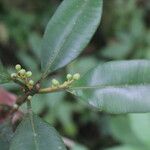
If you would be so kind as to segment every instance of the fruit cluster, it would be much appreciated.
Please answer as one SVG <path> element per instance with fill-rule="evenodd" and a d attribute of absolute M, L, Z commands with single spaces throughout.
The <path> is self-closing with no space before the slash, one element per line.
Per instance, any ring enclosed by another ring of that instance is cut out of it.
<path fill-rule="evenodd" d="M 58 80 L 54 79 L 52 81 L 52 87 L 66 86 L 68 86 L 73 82 L 76 80 L 79 80 L 80 79 L 80 75 L 81 74 L 77 73 L 73 75 L 69 74 L 67 74 L 66 79 L 67 77 L 67 81 L 66 81 L 62 84 L 60 84 Z"/>
<path fill-rule="evenodd" d="M 31 79 L 32 73 L 31 71 L 27 71 L 23 68 L 22 67 L 20 64 L 18 64 L 15 66 L 16 72 L 17 73 L 12 73 L 11 76 L 12 79 L 18 80 L 25 84 L 29 89 L 32 89 L 34 85 L 34 81 Z"/>

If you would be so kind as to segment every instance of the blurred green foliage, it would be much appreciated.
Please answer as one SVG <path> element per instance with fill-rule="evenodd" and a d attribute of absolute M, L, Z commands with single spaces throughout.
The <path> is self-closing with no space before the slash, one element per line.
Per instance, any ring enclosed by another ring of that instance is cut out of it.
<path fill-rule="evenodd" d="M 63 136 L 67 137 L 85 146 L 76 145 L 72 150 L 99 150 L 103 149 L 116 150 L 150 150 L 150 134 L 149 130 L 150 122 L 150 114 L 131 114 L 119 116 L 113 116 L 90 110 L 85 104 L 81 105 L 68 93 L 63 93 L 55 94 L 36 96 L 32 103 L 33 108 L 35 113 L 37 113 L 47 121 L 55 126 Z M 150 59 L 150 0 L 104 0 L 104 11 L 101 25 L 97 31 L 92 41 L 80 57 L 69 65 L 64 69 L 51 75 L 53 77 L 58 78 L 61 82 L 60 76 L 64 76 L 67 72 L 72 73 L 78 72 L 82 75 L 97 64 L 110 60 L 135 59 Z M 32 69 L 36 80 L 40 75 L 40 42 L 45 27 L 50 17 L 60 2 L 60 0 L 32 0 L 28 1 L 22 0 L 0 0 L 0 57 L 7 66 L 12 70 L 11 66 L 19 62 L 21 64 L 27 69 Z M 8 90 L 17 91 L 19 88 L 11 84 Z M 45 86 L 49 84 L 50 78 L 42 85 Z M 8 84 L 4 86 L 8 89 Z M 23 105 L 22 110 L 26 109 Z"/>

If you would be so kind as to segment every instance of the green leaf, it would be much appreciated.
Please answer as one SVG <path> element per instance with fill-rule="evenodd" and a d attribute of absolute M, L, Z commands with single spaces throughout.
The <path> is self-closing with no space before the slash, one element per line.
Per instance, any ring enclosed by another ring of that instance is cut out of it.
<path fill-rule="evenodd" d="M 69 63 L 71 61 L 77 57 L 86 46 L 89 42 L 96 30 L 100 22 L 102 11 L 102 6 L 103 0 L 64 0 L 50 21 L 47 26 L 42 43 L 42 57 L 41 64 L 43 72 L 46 74 L 49 72 L 51 72 L 63 67 Z"/>
<path fill-rule="evenodd" d="M 136 112 L 150 112 L 150 61 L 148 60 L 132 60 L 130 61 L 117 61 L 106 63 L 102 65 L 100 65 L 92 70 L 91 70 L 84 76 L 81 79 L 75 86 L 70 89 L 72 93 L 89 104 L 98 109 L 105 112 L 117 114 L 123 113 Z"/>
<path fill-rule="evenodd" d="M 9 73 L 7 71 L 7 69 L 6 71 L 2 64 L 0 60 L 0 84 L 7 83 L 11 81 L 11 79 Z"/>
<path fill-rule="evenodd" d="M 134 43 L 132 40 L 131 35 L 130 37 L 128 33 L 127 35 L 125 34 L 121 33 L 117 36 L 117 40 L 119 41 L 111 41 L 109 42 L 107 47 L 105 47 L 101 52 L 100 50 L 100 54 L 104 57 L 112 59 L 121 59 L 125 58 L 130 54 L 133 47 L 133 43 Z"/>
<path fill-rule="evenodd" d="M 32 33 L 29 37 L 29 43 L 32 51 L 36 57 L 40 60 L 41 56 L 41 48 L 40 50 L 41 44 L 41 37 L 36 33 Z"/>
<path fill-rule="evenodd" d="M 71 150 L 89 150 L 84 146 L 79 144 L 75 144 Z"/>
<path fill-rule="evenodd" d="M 21 51 L 17 53 L 17 56 L 18 58 L 27 69 L 31 69 L 32 67 L 32 71 L 37 72 L 38 70 L 38 64 L 35 60 L 35 58 L 31 56 L 31 55 L 26 52 L 22 51 Z M 36 75 L 38 74 L 40 73 L 36 73 Z"/>
<path fill-rule="evenodd" d="M 139 150 L 143 149 L 144 150 L 149 150 L 145 147 L 141 147 L 133 145 L 122 145 L 124 146 L 119 146 L 106 149 L 104 150 Z"/>
<path fill-rule="evenodd" d="M 35 115 L 31 116 L 27 115 L 24 120 L 23 120 L 19 126 L 16 131 L 10 147 L 10 150 L 66 150 L 66 149 L 59 135 L 55 129 L 48 124 L 42 121 L 39 117 Z"/>
<path fill-rule="evenodd" d="M 83 57 L 79 58 L 74 61 L 67 66 L 67 72 L 73 74 L 79 72 L 77 73 L 84 74 L 89 70 L 96 66 L 97 66 L 98 62 L 99 64 L 98 60 L 97 60 L 93 57 Z"/>
<path fill-rule="evenodd" d="M 120 115 L 118 116 L 111 116 L 113 117 L 109 118 L 109 122 L 111 133 L 114 139 L 115 139 L 120 142 L 125 144 L 136 145 L 142 145 L 142 142 L 140 142 L 140 139 L 138 139 L 132 129 L 130 120 L 129 115 Z"/>
<path fill-rule="evenodd" d="M 10 141 L 13 136 L 13 132 L 12 127 L 10 121 L 11 120 L 6 120 L 6 121 L 0 124 L 0 148 L 3 150 L 9 150 L 9 147 Z"/>
<path fill-rule="evenodd" d="M 140 140 L 140 141 L 144 143 L 145 145 L 150 146 L 150 138 L 149 140 L 150 134 L 149 128 L 150 124 L 150 114 L 148 113 L 146 114 L 131 114 L 129 115 L 131 122 L 130 120 L 131 124 L 131 127 L 134 132 L 134 133 Z"/>

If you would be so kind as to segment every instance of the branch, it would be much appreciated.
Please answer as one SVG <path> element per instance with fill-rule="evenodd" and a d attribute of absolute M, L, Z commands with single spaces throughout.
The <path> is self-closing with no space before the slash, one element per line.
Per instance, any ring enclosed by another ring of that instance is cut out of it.
<path fill-rule="evenodd" d="M 69 81 L 65 81 L 63 84 L 59 85 L 58 83 L 58 85 L 46 88 L 41 89 L 37 92 L 41 94 L 48 93 L 56 92 L 68 89 L 70 85 L 71 85 L 74 80 L 73 79 Z"/>
<path fill-rule="evenodd" d="M 40 89 L 38 93 L 42 94 L 46 93 L 50 93 L 64 90 L 68 88 L 69 87 L 67 87 L 63 85 L 62 86 L 56 87 L 51 87 Z"/>

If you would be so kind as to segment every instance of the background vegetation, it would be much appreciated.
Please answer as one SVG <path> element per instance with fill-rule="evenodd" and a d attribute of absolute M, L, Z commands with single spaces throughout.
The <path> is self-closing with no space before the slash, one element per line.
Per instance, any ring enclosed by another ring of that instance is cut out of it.
<path fill-rule="evenodd" d="M 35 113 L 39 114 L 42 118 L 56 127 L 56 128 L 63 136 L 75 141 L 76 144 L 71 144 L 72 150 L 99 150 L 103 149 L 116 150 L 150 150 L 150 114 L 142 114 L 114 115 L 104 114 L 100 112 L 92 111 L 84 105 L 79 105 L 72 96 L 64 93 L 63 93 L 38 96 L 31 102 Z M 64 69 L 51 75 L 61 80 L 60 76 L 65 75 L 67 71 L 71 73 L 80 72 L 81 75 L 94 66 L 105 61 L 131 59 L 150 59 L 150 0 L 104 0 L 104 6 L 102 22 L 93 39 L 78 59 L 77 59 Z M 32 68 L 33 73 L 38 77 L 40 70 L 40 52 L 39 48 L 42 35 L 49 19 L 61 1 L 62 0 L 32 0 L 28 1 L 22 0 L 0 0 L 0 58 L 5 65 L 11 70 L 14 65 L 18 63 L 22 64 L 25 68 L 30 70 Z M 6 89 L 13 92 L 17 92 L 19 88 L 12 84 L 10 85 L 5 85 Z M 47 81 L 45 84 L 49 84 Z"/>

